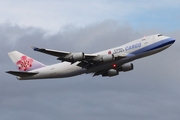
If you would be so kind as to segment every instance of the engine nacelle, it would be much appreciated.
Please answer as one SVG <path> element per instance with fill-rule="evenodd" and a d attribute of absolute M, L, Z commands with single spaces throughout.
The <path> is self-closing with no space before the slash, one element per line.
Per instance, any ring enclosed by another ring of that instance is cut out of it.
<path fill-rule="evenodd" d="M 113 61 L 114 59 L 115 61 L 115 58 L 113 54 L 109 55 L 107 55 L 102 57 L 102 60 L 104 63 Z"/>
<path fill-rule="evenodd" d="M 114 69 L 111 69 L 106 72 L 108 73 L 102 74 L 103 77 L 108 76 L 110 77 L 118 75 L 120 73 L 118 71 Z"/>
<path fill-rule="evenodd" d="M 131 63 L 126 63 L 121 66 L 121 71 L 125 72 L 128 71 L 135 69 L 134 68 L 133 64 Z"/>
<path fill-rule="evenodd" d="M 75 61 L 80 61 L 84 60 L 85 56 L 83 52 L 79 53 L 71 53 L 71 57 L 70 58 Z"/>

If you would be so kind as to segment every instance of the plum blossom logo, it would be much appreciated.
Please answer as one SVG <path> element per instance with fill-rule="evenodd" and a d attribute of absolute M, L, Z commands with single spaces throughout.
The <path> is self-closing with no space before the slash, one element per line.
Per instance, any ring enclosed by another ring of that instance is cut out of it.
<path fill-rule="evenodd" d="M 16 65 L 17 65 L 19 70 L 23 71 L 27 71 L 28 69 L 32 67 L 33 59 L 29 58 L 26 56 L 22 56 L 20 60 L 18 61 L 17 61 Z"/>
<path fill-rule="evenodd" d="M 111 54 L 111 51 L 108 51 L 108 54 Z"/>

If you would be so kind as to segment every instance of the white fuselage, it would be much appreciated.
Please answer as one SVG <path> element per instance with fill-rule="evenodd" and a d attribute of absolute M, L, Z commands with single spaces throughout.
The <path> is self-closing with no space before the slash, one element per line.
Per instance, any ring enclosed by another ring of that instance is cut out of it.
<path fill-rule="evenodd" d="M 94 66 L 87 69 L 81 67 L 76 65 L 80 62 L 76 62 L 72 64 L 69 62 L 63 62 L 44 67 L 34 70 L 31 71 L 34 72 L 39 72 L 36 75 L 28 77 L 19 77 L 17 78 L 21 80 L 28 79 L 36 79 L 55 78 L 60 78 L 69 77 L 86 73 L 90 73 L 103 70 L 107 70 L 112 69 L 112 65 L 115 64 L 118 66 L 120 66 L 126 63 L 133 61 L 133 60 L 148 56 L 154 54 L 163 50 L 167 48 L 174 43 L 175 40 L 172 38 L 164 36 L 157 34 L 158 35 L 154 35 L 146 37 L 133 41 L 121 46 L 103 51 L 94 54 L 104 55 L 113 54 L 127 53 L 127 57 L 117 60 L 110 62 L 105 63 Z"/>

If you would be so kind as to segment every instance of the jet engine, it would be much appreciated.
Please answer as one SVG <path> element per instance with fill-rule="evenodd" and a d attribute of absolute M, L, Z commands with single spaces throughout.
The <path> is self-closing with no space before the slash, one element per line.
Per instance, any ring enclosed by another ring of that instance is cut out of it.
<path fill-rule="evenodd" d="M 73 60 L 74 61 L 80 61 L 84 60 L 85 56 L 83 52 L 79 52 L 81 53 L 71 53 L 69 58 Z"/>
<path fill-rule="evenodd" d="M 120 73 L 118 71 L 114 69 L 112 69 L 108 70 L 105 74 L 102 74 L 103 77 L 109 76 L 110 77 L 118 75 Z"/>
<path fill-rule="evenodd" d="M 113 54 L 109 55 L 107 55 L 102 57 L 101 59 L 104 63 L 113 61 L 114 59 L 115 61 L 115 58 Z"/>
<path fill-rule="evenodd" d="M 131 63 L 127 63 L 123 64 L 120 68 L 120 71 L 126 72 L 127 71 L 133 70 L 134 68 L 133 64 Z"/>

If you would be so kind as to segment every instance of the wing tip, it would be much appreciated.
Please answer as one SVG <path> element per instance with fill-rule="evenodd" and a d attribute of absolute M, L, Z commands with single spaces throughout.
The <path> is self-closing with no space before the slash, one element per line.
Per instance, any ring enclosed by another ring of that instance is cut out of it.
<path fill-rule="evenodd" d="M 5 71 L 5 73 L 10 73 L 12 71 Z"/>
<path fill-rule="evenodd" d="M 34 46 L 30 46 L 34 51 L 38 51 L 39 49 L 39 48 Z"/>

